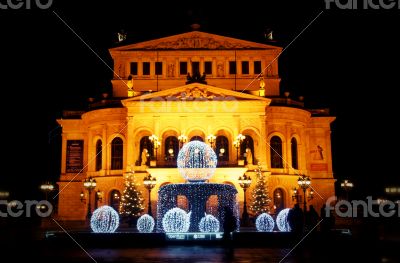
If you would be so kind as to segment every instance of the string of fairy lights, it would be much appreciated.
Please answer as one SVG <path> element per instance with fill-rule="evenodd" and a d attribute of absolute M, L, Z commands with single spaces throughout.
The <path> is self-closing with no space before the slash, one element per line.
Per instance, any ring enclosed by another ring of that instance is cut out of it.
<path fill-rule="evenodd" d="M 185 144 L 179 152 L 177 159 L 177 163 L 178 169 L 180 173 L 184 178 L 190 182 L 200 181 L 204 181 L 210 178 L 215 172 L 217 164 L 217 157 L 213 149 L 207 144 L 203 142 L 197 141 L 192 141 Z"/>
<path fill-rule="evenodd" d="M 158 193 L 159 196 L 157 204 L 157 231 L 169 233 L 198 232 L 216 232 L 220 231 L 228 213 L 233 216 L 236 222 L 236 231 L 239 227 L 239 207 L 236 196 L 237 192 L 236 187 L 226 184 L 204 183 L 214 174 L 217 162 L 217 158 L 214 152 L 210 146 L 202 142 L 197 141 L 193 141 L 186 144 L 179 153 L 178 158 L 178 167 L 181 174 L 189 183 L 168 184 L 161 187 Z M 119 214 L 112 207 L 106 206 L 102 206 L 94 211 L 91 220 L 91 227 L 94 233 L 110 233 L 115 232 L 119 225 Z M 120 211 L 121 215 L 132 215 L 139 216 L 143 209 L 143 199 L 140 192 L 136 189 L 134 180 L 129 175 L 126 179 L 126 187 L 122 200 Z M 265 232 L 269 232 L 273 231 L 275 224 L 272 216 L 267 213 L 263 213 L 256 218 L 256 227 L 258 231 Z M 137 221 L 137 230 L 141 233 L 149 233 L 153 232 L 156 225 L 154 218 L 147 214 L 143 214 Z M 276 219 L 276 226 L 281 231 L 290 231 L 290 227 L 287 221 L 289 209 L 284 209 L 278 215 Z M 212 196 L 216 196 L 218 201 L 218 206 L 213 208 L 217 211 L 216 216 L 204 213 L 208 201 Z M 188 212 L 181 208 L 177 207 L 178 196 L 185 196 L 190 206 Z M 261 177 L 260 179 L 261 184 L 264 183 Z"/>

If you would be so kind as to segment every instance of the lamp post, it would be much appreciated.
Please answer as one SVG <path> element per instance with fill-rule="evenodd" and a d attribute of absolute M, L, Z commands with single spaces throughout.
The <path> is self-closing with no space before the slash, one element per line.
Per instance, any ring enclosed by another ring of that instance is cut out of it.
<path fill-rule="evenodd" d="M 251 177 L 244 174 L 244 175 L 239 177 L 238 182 L 239 180 L 239 185 L 243 188 L 244 194 L 244 198 L 242 219 L 243 225 L 246 225 L 248 220 L 247 204 L 246 195 L 246 191 L 249 186 L 250 186 L 251 182 Z"/>
<path fill-rule="evenodd" d="M 87 218 L 90 220 L 92 214 L 91 211 L 91 201 L 90 203 L 91 192 L 96 186 L 97 185 L 96 180 L 91 177 L 89 177 L 84 180 L 83 184 L 86 190 L 88 190 L 88 207 Z M 82 192 L 81 194 L 81 199 L 82 197 Z"/>
<path fill-rule="evenodd" d="M 233 144 L 236 149 L 237 153 L 237 163 L 239 160 L 239 149 L 242 142 L 246 137 L 244 135 L 240 134 L 239 134 L 234 141 Z"/>
<path fill-rule="evenodd" d="M 54 190 L 54 185 L 49 182 L 47 182 L 45 183 L 41 185 L 40 184 L 40 188 L 45 194 L 46 202 L 48 199 L 48 193 Z"/>
<path fill-rule="evenodd" d="M 160 143 L 158 138 L 157 136 L 153 134 L 153 135 L 150 136 L 149 139 L 153 144 L 153 146 L 155 150 L 155 159 L 157 162 L 157 149 L 160 147 L 161 143 Z"/>
<path fill-rule="evenodd" d="M 178 139 L 180 144 L 180 148 L 187 142 L 188 138 L 186 135 L 182 134 L 179 136 L 178 135 Z"/>
<path fill-rule="evenodd" d="M 152 216 L 151 201 L 151 190 L 155 187 L 156 183 L 156 178 L 152 177 L 150 173 L 148 176 L 147 176 L 143 179 L 144 185 L 148 190 L 149 194 L 148 207 L 148 213 L 151 217 Z"/>
<path fill-rule="evenodd" d="M 240 146 L 240 142 L 237 140 L 236 139 L 233 143 L 233 144 L 236 149 L 237 153 L 237 163 L 239 159 L 239 155 L 238 151 Z"/>
<path fill-rule="evenodd" d="M 213 148 L 213 143 L 215 142 L 216 138 L 216 136 L 212 134 L 211 134 L 207 136 L 207 140 L 210 144 L 211 148 Z"/>
<path fill-rule="evenodd" d="M 349 200 L 349 194 L 348 194 L 349 192 L 354 186 L 352 182 L 348 180 L 344 180 L 341 184 L 341 188 L 345 191 L 346 195 L 346 200 Z"/>
<path fill-rule="evenodd" d="M 304 196 L 303 200 L 304 214 L 306 211 L 306 193 L 307 189 L 311 186 L 311 181 L 310 177 L 303 175 L 301 175 L 298 179 L 298 183 L 299 187 L 303 189 Z"/>

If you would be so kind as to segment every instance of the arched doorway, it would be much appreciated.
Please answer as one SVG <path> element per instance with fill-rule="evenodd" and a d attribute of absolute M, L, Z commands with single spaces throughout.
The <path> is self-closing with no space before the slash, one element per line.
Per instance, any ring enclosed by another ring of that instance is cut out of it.
<path fill-rule="evenodd" d="M 277 188 L 276 190 L 275 188 L 273 195 L 273 199 L 275 211 L 277 213 L 283 209 L 285 208 L 284 203 L 284 192 L 281 188 Z"/>
<path fill-rule="evenodd" d="M 112 190 L 110 193 L 109 200 L 109 205 L 113 208 L 118 212 L 119 210 L 121 195 L 119 191 L 117 190 Z"/>
<path fill-rule="evenodd" d="M 144 149 L 147 149 L 147 153 L 148 155 L 146 163 L 146 165 L 149 165 L 150 158 L 148 157 L 153 157 L 154 153 L 153 149 L 153 145 L 150 140 L 149 137 L 150 136 L 145 136 L 141 138 L 140 143 L 139 161 L 137 164 L 139 167 L 142 162 L 142 153 Z"/>
<path fill-rule="evenodd" d="M 170 136 L 165 139 L 164 157 L 166 162 L 166 166 L 170 167 L 175 167 L 176 165 L 176 160 L 179 150 L 179 143 L 178 139 L 174 136 Z"/>
<path fill-rule="evenodd" d="M 194 136 L 192 137 L 191 137 L 190 141 L 195 141 L 195 140 L 203 142 L 204 141 L 202 137 L 198 136 Z"/>
<path fill-rule="evenodd" d="M 216 152 L 218 160 L 218 166 L 220 166 L 220 167 L 228 165 L 229 159 L 229 144 L 228 139 L 224 136 L 217 136 L 216 141 Z"/>
<path fill-rule="evenodd" d="M 253 164 L 255 159 L 254 150 L 254 143 L 253 138 L 249 135 L 245 135 L 245 138 L 240 145 L 240 156 L 243 156 L 246 161 L 246 164 L 249 164 L 247 163 L 247 159 L 246 157 L 248 153 L 247 154 L 246 149 L 250 149 L 252 155 L 252 159 L 251 157 L 253 163 L 251 163 L 251 165 Z"/>

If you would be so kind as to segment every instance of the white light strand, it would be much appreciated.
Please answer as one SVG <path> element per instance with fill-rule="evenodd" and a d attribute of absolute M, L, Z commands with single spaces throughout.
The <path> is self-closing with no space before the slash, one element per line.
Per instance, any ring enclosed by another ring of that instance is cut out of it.
<path fill-rule="evenodd" d="M 162 220 L 163 228 L 165 232 L 174 232 L 172 233 L 181 232 L 188 232 L 190 225 L 190 218 L 191 212 L 187 213 L 183 210 L 179 208 L 175 207 L 175 208 L 170 209 L 164 216 Z"/>
<path fill-rule="evenodd" d="M 276 223 L 279 230 L 283 232 L 290 232 L 291 230 L 290 226 L 287 219 L 290 208 L 286 208 L 286 209 L 281 210 L 278 215 L 276 219 Z"/>
<path fill-rule="evenodd" d="M 157 212 L 157 231 L 164 231 L 162 223 L 165 214 L 171 209 L 177 206 L 177 201 L 179 196 L 186 197 L 187 203 L 191 208 L 192 215 L 191 218 L 191 224 L 190 231 L 194 232 L 198 231 L 198 227 L 201 219 L 206 211 L 212 209 L 214 215 L 220 222 L 220 228 L 222 227 L 221 222 L 224 222 L 224 207 L 229 207 L 233 214 L 237 222 L 239 222 L 239 207 L 236 198 L 237 190 L 231 185 L 226 184 L 204 183 L 185 183 L 181 184 L 171 184 L 165 185 L 160 188 L 158 193 Z M 218 196 L 218 204 L 214 204 L 207 202 L 213 196 Z M 198 209 L 199 207 L 205 209 Z"/>
<path fill-rule="evenodd" d="M 206 214 L 205 217 L 202 218 L 199 224 L 199 230 L 202 232 L 218 232 L 220 227 L 220 223 L 219 220 L 212 215 Z"/>
<path fill-rule="evenodd" d="M 138 219 L 137 224 L 137 228 L 140 233 L 152 233 L 154 228 L 155 224 L 154 218 L 147 214 L 144 214 Z"/>
<path fill-rule="evenodd" d="M 183 146 L 178 155 L 177 159 L 177 163 L 178 169 L 180 173 L 186 180 L 191 181 L 204 181 L 212 177 L 215 171 L 217 164 L 217 157 L 214 151 L 210 146 L 203 142 L 197 141 L 191 141 Z"/>
<path fill-rule="evenodd" d="M 256 225 L 257 231 L 262 232 L 272 232 L 274 228 L 275 224 L 273 219 L 272 216 L 266 213 L 263 213 L 259 215 L 256 220 Z"/>
<path fill-rule="evenodd" d="M 119 224 L 119 216 L 118 214 L 112 207 L 108 206 L 102 206 L 100 207 L 94 211 L 90 221 L 91 229 L 96 233 L 113 233 L 118 228 Z"/>

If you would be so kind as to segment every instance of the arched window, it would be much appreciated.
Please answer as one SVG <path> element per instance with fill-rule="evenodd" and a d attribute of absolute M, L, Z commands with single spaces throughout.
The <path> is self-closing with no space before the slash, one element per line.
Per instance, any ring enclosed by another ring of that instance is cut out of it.
<path fill-rule="evenodd" d="M 249 149 L 251 150 L 252 157 L 253 163 L 250 164 L 253 164 L 255 159 L 254 150 L 254 142 L 251 136 L 247 135 L 245 135 L 245 139 L 242 142 L 240 146 L 240 156 L 244 158 L 246 161 L 247 162 L 247 154 L 246 150 Z M 245 163 L 247 164 L 249 163 Z"/>
<path fill-rule="evenodd" d="M 179 149 L 179 142 L 177 138 L 173 136 L 170 136 L 166 138 L 165 143 L 165 151 L 164 153 L 166 158 L 174 160 L 176 159 Z"/>
<path fill-rule="evenodd" d="M 216 141 L 216 152 L 218 160 L 218 166 L 223 166 L 228 165 L 229 159 L 229 144 L 228 139 L 224 136 L 217 136 Z"/>
<path fill-rule="evenodd" d="M 173 136 L 170 136 L 165 139 L 165 149 L 164 151 L 165 159 L 167 163 L 167 165 L 176 165 L 176 160 L 179 150 L 179 142 L 177 138 Z"/>
<path fill-rule="evenodd" d="M 119 211 L 120 201 L 121 195 L 119 191 L 118 190 L 114 190 L 110 192 L 110 198 L 109 196 L 110 201 L 109 202 L 110 206 L 116 210 L 117 211 Z"/>
<path fill-rule="evenodd" d="M 283 168 L 282 151 L 282 140 L 277 136 L 273 136 L 270 141 L 270 148 L 271 164 L 271 168 Z"/>
<path fill-rule="evenodd" d="M 147 149 L 148 155 L 148 157 L 153 157 L 154 153 L 153 149 L 153 145 L 149 138 L 149 136 L 145 136 L 141 138 L 140 143 L 139 161 L 138 164 L 139 166 L 142 162 L 142 153 L 144 149 Z M 147 165 L 148 165 L 150 158 L 147 158 L 146 166 Z"/>
<path fill-rule="evenodd" d="M 117 137 L 113 139 L 111 145 L 111 170 L 121 170 L 123 166 L 123 142 L 121 138 Z"/>
<path fill-rule="evenodd" d="M 96 158 L 95 156 L 96 164 L 96 168 L 95 166 L 96 171 L 100 171 L 102 168 L 102 142 L 99 138 L 99 140 L 97 140 L 96 145 Z"/>
<path fill-rule="evenodd" d="M 203 142 L 204 141 L 202 137 L 198 136 L 194 136 L 189 140 L 191 141 L 195 141 L 195 140 Z"/>
<path fill-rule="evenodd" d="M 279 213 L 279 211 L 285 208 L 284 205 L 284 193 L 282 189 L 280 188 L 276 188 L 273 194 L 273 198 L 275 211 L 277 213 Z"/>
<path fill-rule="evenodd" d="M 293 137 L 291 140 L 291 148 L 292 166 L 294 169 L 298 169 L 298 149 L 297 142 L 296 138 Z"/>

